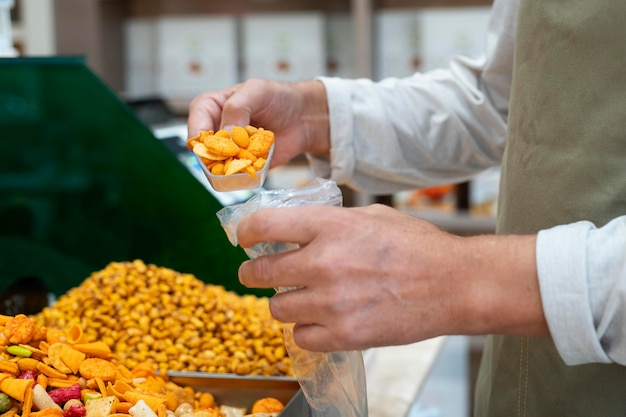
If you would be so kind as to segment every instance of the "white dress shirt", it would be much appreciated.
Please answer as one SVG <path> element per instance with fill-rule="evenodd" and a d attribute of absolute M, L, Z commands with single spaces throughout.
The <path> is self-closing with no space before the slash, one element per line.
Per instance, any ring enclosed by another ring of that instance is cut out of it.
<path fill-rule="evenodd" d="M 454 59 L 448 68 L 421 73 L 405 78 L 391 78 L 376 82 L 366 79 L 354 80 L 320 77 L 327 89 L 332 147 L 329 159 L 321 159 L 309 154 L 309 160 L 317 176 L 324 176 L 362 191 L 378 194 L 467 180 L 486 169 L 500 164 L 506 142 L 506 128 L 512 77 L 518 0 L 495 0 L 483 58 L 475 59 L 460 56 Z M 626 216 L 622 216 L 599 228 L 588 222 L 579 222 L 539 231 L 536 250 L 540 288 L 545 315 L 556 346 L 564 361 L 570 365 L 597 362 L 615 362 L 626 365 Z"/>

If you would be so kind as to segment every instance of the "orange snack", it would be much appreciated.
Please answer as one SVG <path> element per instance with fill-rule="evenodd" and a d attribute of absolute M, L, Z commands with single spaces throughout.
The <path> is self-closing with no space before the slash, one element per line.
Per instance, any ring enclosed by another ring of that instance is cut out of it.
<path fill-rule="evenodd" d="M 80 363 L 79 372 L 84 378 L 89 379 L 99 378 L 104 381 L 110 381 L 114 380 L 117 374 L 117 367 L 112 363 L 110 361 L 99 358 L 89 358 Z"/>
<path fill-rule="evenodd" d="M 214 133 L 210 131 L 203 131 L 197 136 L 187 140 L 187 148 L 199 157 L 213 175 L 233 175 L 239 173 L 245 173 L 254 178 L 257 171 L 263 169 L 265 162 L 256 164 L 259 158 L 267 159 L 270 150 L 274 142 L 274 133 L 268 130 L 251 126 L 234 126 L 230 132 L 223 130 Z M 214 161 L 225 161 L 223 170 L 221 165 L 214 165 Z"/>
<path fill-rule="evenodd" d="M 25 400 L 27 391 L 31 390 L 34 381 L 30 380 L 13 378 L 5 378 L 0 383 L 0 390 L 9 396 L 19 401 L 24 402 Z"/>
<path fill-rule="evenodd" d="M 229 137 L 225 137 L 214 135 L 208 135 L 207 132 L 201 132 L 200 136 L 203 143 L 209 152 L 219 155 L 230 156 L 234 156 L 238 154 L 240 149 L 238 145 Z"/>
<path fill-rule="evenodd" d="M 239 126 L 234 126 L 231 130 L 230 134 L 232 139 L 239 147 L 244 149 L 248 147 L 250 142 L 249 134 L 243 127 Z"/>
<path fill-rule="evenodd" d="M 19 314 L 6 321 L 4 332 L 5 336 L 11 344 L 18 344 L 29 343 L 33 338 L 35 334 L 35 323 L 23 314 Z"/>
<path fill-rule="evenodd" d="M 61 372 L 50 366 L 42 362 L 40 362 L 37 366 L 37 370 L 41 372 L 43 374 L 50 378 L 64 379 L 68 377 L 65 373 Z"/>
<path fill-rule="evenodd" d="M 260 413 L 277 413 L 281 412 L 284 408 L 283 403 L 279 400 L 271 397 L 267 397 L 258 400 L 254 403 L 251 409 L 251 414 Z"/>
<path fill-rule="evenodd" d="M 0 372 L 11 374 L 15 376 L 19 375 L 19 368 L 17 364 L 18 363 L 6 361 L 0 361 Z"/>
<path fill-rule="evenodd" d="M 86 343 L 87 341 L 82 328 L 78 324 L 74 324 L 70 325 L 70 326 L 66 332 L 66 337 L 69 344 L 75 344 Z"/>
<path fill-rule="evenodd" d="M 17 361 L 17 365 L 18 365 L 20 371 L 33 370 L 37 369 L 37 365 L 41 362 L 37 360 L 32 358 L 22 358 Z"/>
<path fill-rule="evenodd" d="M 82 343 L 73 345 L 73 348 L 90 356 L 105 359 L 109 358 L 111 355 L 111 349 L 107 344 L 103 342 L 98 341 L 96 342 L 86 343 Z"/>
<path fill-rule="evenodd" d="M 270 149 L 274 141 L 274 136 L 273 132 L 265 130 L 260 130 L 252 135 L 250 139 L 250 144 L 247 149 L 249 152 L 258 157 L 267 157 Z"/>

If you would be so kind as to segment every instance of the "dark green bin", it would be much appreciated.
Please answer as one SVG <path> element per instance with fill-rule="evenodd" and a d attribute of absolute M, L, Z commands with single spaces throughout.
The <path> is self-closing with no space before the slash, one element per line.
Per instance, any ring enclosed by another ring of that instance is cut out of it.
<path fill-rule="evenodd" d="M 195 275 L 207 283 L 217 284 L 241 293 L 251 293 L 237 281 L 237 267 L 246 257 L 242 249 L 231 247 L 215 215 L 222 205 L 132 111 L 129 107 L 92 72 L 80 57 L 0 59 L 0 295 L 21 278 L 38 278 L 57 296 L 78 285 L 92 272 L 103 268 L 111 261 L 131 261 L 136 259 Z"/>

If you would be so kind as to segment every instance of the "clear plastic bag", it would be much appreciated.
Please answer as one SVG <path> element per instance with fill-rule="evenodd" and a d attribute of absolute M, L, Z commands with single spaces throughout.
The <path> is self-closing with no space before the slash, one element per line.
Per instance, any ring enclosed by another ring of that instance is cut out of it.
<path fill-rule="evenodd" d="M 312 417 L 368 417 L 366 382 L 362 352 L 358 351 L 333 352 L 329 353 L 307 351 L 297 346 L 293 339 L 293 324 L 284 324 L 285 344 L 302 391 L 312 411 Z M 318 178 L 311 181 L 301 188 L 264 191 L 254 196 L 247 202 L 223 208 L 217 215 L 231 243 L 237 245 L 236 229 L 239 222 L 245 216 L 263 208 L 288 207 L 316 205 L 342 206 L 342 194 L 335 182 Z M 273 254 L 297 248 L 297 243 L 265 242 L 245 249 L 247 255 L 252 259 L 262 255 Z M 291 288 L 277 288 L 276 291 L 287 291 Z"/>

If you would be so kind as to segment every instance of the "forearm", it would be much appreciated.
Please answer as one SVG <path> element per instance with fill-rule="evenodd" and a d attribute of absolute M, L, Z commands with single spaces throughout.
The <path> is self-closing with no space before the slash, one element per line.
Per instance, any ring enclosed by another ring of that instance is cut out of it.
<path fill-rule="evenodd" d="M 294 88 L 303 96 L 301 101 L 302 105 L 300 121 L 302 125 L 301 129 L 304 133 L 307 152 L 324 155 L 329 153 L 330 149 L 330 132 L 329 113 L 326 90 L 324 86 L 320 81 L 315 80 L 313 81 L 305 81 L 294 84 Z"/>
<path fill-rule="evenodd" d="M 438 184 L 463 181 L 488 168 L 499 164 L 504 148 L 513 62 L 514 36 L 517 17 L 517 0 L 498 0 L 494 2 L 493 16 L 490 25 L 485 57 L 479 60 L 455 59 L 447 69 L 427 72 L 400 79 L 387 79 L 377 83 L 367 79 L 347 80 L 335 78 L 321 78 L 328 90 L 332 148 L 330 160 L 315 166 L 324 176 L 331 169 L 331 179 L 354 188 L 372 193 L 384 193 Z"/>
<path fill-rule="evenodd" d="M 477 334 L 496 334 L 542 336 L 548 336 L 549 332 L 544 316 L 537 274 L 535 255 L 536 235 L 523 236 L 507 235 L 487 235 L 467 238 L 464 243 L 462 255 L 457 259 L 459 272 L 465 276 L 464 287 L 460 292 L 460 301 L 456 319 L 464 329 L 459 329 L 460 333 Z"/>

